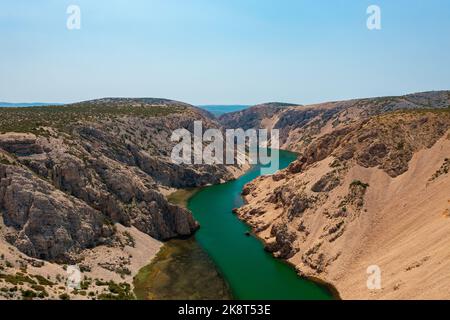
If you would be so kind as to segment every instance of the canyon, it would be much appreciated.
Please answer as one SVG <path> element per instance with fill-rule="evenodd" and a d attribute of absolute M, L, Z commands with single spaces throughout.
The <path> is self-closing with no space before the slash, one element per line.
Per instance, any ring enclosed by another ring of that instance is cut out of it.
<path fill-rule="evenodd" d="M 249 166 L 208 164 L 175 164 L 170 157 L 175 144 L 170 138 L 173 131 L 182 128 L 193 133 L 195 121 L 202 121 L 204 128 L 224 130 L 238 128 L 280 130 L 280 149 L 298 153 L 298 158 L 285 169 L 271 175 L 260 176 L 243 187 L 242 195 L 247 203 L 235 211 L 238 217 L 250 225 L 255 235 L 263 241 L 266 251 L 294 266 L 299 275 L 327 283 L 336 289 L 342 299 L 382 299 L 449 298 L 450 286 L 445 280 L 450 261 L 446 247 L 450 233 L 449 161 L 450 155 L 450 91 L 435 91 L 392 97 L 359 99 L 310 105 L 270 103 L 215 117 L 207 112 L 185 103 L 163 99 L 106 98 L 62 106 L 23 108 L 0 108 L 0 275 L 1 297 L 9 299 L 31 298 L 122 299 L 133 298 L 132 288 L 133 278 L 142 267 L 149 263 L 167 240 L 192 236 L 200 226 L 187 209 L 169 202 L 166 197 L 177 190 L 215 185 L 235 179 L 247 170 Z M 79 265 L 84 277 L 81 288 L 69 295 L 60 287 L 65 284 L 67 265 Z M 378 265 L 382 272 L 382 289 L 370 291 L 366 285 L 368 266 Z"/>
<path fill-rule="evenodd" d="M 239 125 L 240 118 L 252 118 L 257 126 L 280 129 L 283 148 L 298 152 L 300 157 L 287 168 L 271 176 L 260 177 L 244 187 L 243 194 L 247 204 L 236 210 L 239 217 L 251 225 L 255 233 L 265 244 L 266 250 L 292 264 L 302 276 L 320 280 L 332 285 L 343 299 L 449 299 L 450 293 L 447 271 L 450 261 L 445 244 L 449 239 L 450 224 L 448 212 L 450 203 L 448 165 L 450 150 L 450 92 L 428 92 L 398 97 L 366 99 L 278 109 L 271 107 L 261 113 L 258 109 L 241 111 L 241 115 L 233 114 L 223 115 L 222 121 L 231 125 Z M 372 290 L 367 287 L 367 269 L 372 266 L 380 267 L 382 277 L 380 290 Z"/>
<path fill-rule="evenodd" d="M 238 166 L 208 165 L 178 165 L 171 162 L 170 154 L 174 145 L 170 140 L 171 133 L 178 128 L 192 129 L 194 120 L 202 121 L 206 127 L 215 128 L 220 127 L 208 113 L 187 104 L 163 99 L 101 99 L 63 106 L 0 109 L 0 193 L 1 225 L 0 229 L 2 281 L 6 281 L 6 289 L 2 294 L 9 298 L 20 298 L 22 293 L 57 297 L 66 293 L 55 286 L 39 292 L 30 288 L 37 285 L 36 279 L 26 274 L 52 278 L 51 283 L 65 283 L 67 277 L 65 269 L 67 265 L 78 265 L 86 278 L 85 284 L 90 290 L 81 290 L 80 299 L 89 294 L 106 298 L 125 297 L 109 292 L 116 291 L 116 283 L 122 283 L 128 296 L 133 277 L 159 250 L 161 242 L 172 238 L 191 236 L 199 226 L 188 210 L 169 203 L 165 196 L 179 188 L 199 187 L 232 179 L 243 170 Z M 28 281 L 17 281 L 26 276 Z M 18 291 L 17 282 L 23 283 Z"/>

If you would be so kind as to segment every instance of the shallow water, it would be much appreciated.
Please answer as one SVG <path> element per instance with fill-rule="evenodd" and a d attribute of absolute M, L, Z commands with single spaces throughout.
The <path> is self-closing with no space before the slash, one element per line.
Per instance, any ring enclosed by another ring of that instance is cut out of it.
<path fill-rule="evenodd" d="M 229 286 L 220 274 L 207 254 L 199 245 L 194 238 L 183 240 L 172 240 L 166 243 L 151 264 L 141 269 L 134 282 L 135 289 L 135 293 L 138 299 L 175 300 L 208 300 L 212 299 L 217 300 L 227 300 L 232 298 L 231 292 Z"/>

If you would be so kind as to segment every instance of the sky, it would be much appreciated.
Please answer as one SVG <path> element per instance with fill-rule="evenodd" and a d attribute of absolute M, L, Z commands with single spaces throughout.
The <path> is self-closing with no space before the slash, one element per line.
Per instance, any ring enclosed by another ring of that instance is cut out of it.
<path fill-rule="evenodd" d="M 423 91 L 450 89 L 450 0 L 170 0 L 0 0 L 0 101 L 19 102 L 72 102 L 104 97 L 156 97 L 173 99 L 195 104 L 252 104 L 275 101 L 305 104 L 353 98 L 394 95 Z M 378 5 L 381 10 L 381 30 L 369 30 L 366 26 L 368 5 Z M 67 7 L 75 4 L 81 9 L 81 29 L 72 31 L 67 28 Z"/>

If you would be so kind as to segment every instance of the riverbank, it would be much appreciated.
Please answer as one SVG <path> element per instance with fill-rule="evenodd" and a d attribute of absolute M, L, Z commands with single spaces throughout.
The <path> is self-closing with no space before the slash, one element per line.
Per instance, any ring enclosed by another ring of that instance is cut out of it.
<path fill-rule="evenodd" d="M 308 300 L 333 299 L 333 295 L 322 285 L 299 276 L 293 267 L 282 260 L 274 258 L 272 254 L 265 251 L 262 242 L 255 237 L 249 237 L 250 226 L 245 223 L 232 213 L 233 209 L 244 204 L 241 194 L 243 187 L 249 182 L 261 175 L 260 166 L 254 166 L 239 178 L 233 181 L 196 190 L 179 191 L 171 196 L 171 201 L 181 205 L 186 205 L 201 226 L 195 235 L 195 242 L 205 253 L 204 257 L 213 262 L 213 269 L 217 271 L 215 279 L 222 278 L 229 286 L 232 296 L 236 299 L 287 300 Z M 174 254 L 183 258 L 170 258 L 164 254 L 171 254 L 170 250 L 159 255 L 149 267 L 142 272 L 142 277 L 135 277 L 139 281 L 146 280 L 150 284 L 153 276 L 153 285 L 147 286 L 147 290 L 153 290 L 152 294 L 143 295 L 136 289 L 138 298 L 155 298 L 154 294 L 159 294 L 159 298 L 171 298 L 172 294 L 162 295 L 157 290 L 171 292 L 180 298 L 180 283 L 196 283 L 201 280 L 199 271 L 193 276 L 189 271 L 199 268 L 198 263 L 205 265 L 204 258 L 192 259 L 192 253 L 184 254 L 182 250 Z M 296 159 L 297 155 L 286 151 L 280 151 L 280 168 L 283 169 Z M 157 284 L 156 276 L 167 275 L 171 277 L 179 277 L 177 281 L 172 281 L 168 279 L 164 286 Z M 184 292 L 183 298 L 192 298 L 192 292 Z M 190 263 L 188 268 L 177 262 L 184 260 Z M 196 295 L 207 297 L 204 291 Z M 174 269 L 179 275 L 173 276 Z M 200 286 L 198 290 L 205 290 Z"/>
<path fill-rule="evenodd" d="M 149 264 L 140 269 L 133 281 L 134 292 L 137 299 L 142 300 L 229 300 L 234 298 L 227 283 L 208 255 L 199 245 L 196 241 L 195 236 L 185 239 L 174 239 L 164 243 L 157 254 L 153 256 Z M 189 199 L 203 188 L 189 188 L 176 190 L 167 196 L 168 202 L 178 205 L 187 209 Z"/>
<path fill-rule="evenodd" d="M 312 276 L 304 275 L 301 270 L 299 270 L 297 266 L 293 263 L 288 260 L 278 258 L 272 255 L 274 258 L 284 262 L 290 267 L 297 272 L 297 275 L 301 278 L 311 281 L 322 287 L 331 294 L 334 300 L 343 300 L 337 288 L 333 284 L 326 281 L 320 278 Z M 267 240 L 259 236 L 256 232 L 255 228 L 248 224 L 252 230 L 251 235 L 258 239 L 265 247 L 268 243 Z M 243 218 L 242 221 L 246 222 Z"/>
<path fill-rule="evenodd" d="M 311 281 L 322 287 L 330 293 L 334 300 L 343 300 L 338 290 L 332 283 L 328 282 L 321 278 L 304 274 L 294 263 L 288 260 L 279 258 L 270 253 L 274 258 L 284 262 L 294 270 L 296 271 L 297 275 L 301 278 Z M 254 225 L 252 225 L 251 221 L 239 214 L 239 208 L 233 211 L 239 219 L 245 223 L 250 227 L 251 231 L 251 235 L 260 241 L 265 249 L 269 243 L 267 239 L 261 236 L 258 232 L 258 228 Z M 243 203 L 248 205 L 248 202 L 243 195 Z"/>
<path fill-rule="evenodd" d="M 184 208 L 187 208 L 189 199 L 195 195 L 195 194 L 201 190 L 201 188 L 191 188 L 187 189 L 179 189 L 176 191 L 167 196 L 167 199 L 170 203 L 175 204 Z"/>

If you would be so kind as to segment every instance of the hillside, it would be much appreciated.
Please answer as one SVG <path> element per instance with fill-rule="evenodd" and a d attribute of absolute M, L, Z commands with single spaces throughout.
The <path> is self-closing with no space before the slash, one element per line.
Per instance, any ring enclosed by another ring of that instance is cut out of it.
<path fill-rule="evenodd" d="M 277 115 L 278 119 L 272 127 L 286 131 L 284 147 L 299 152 L 299 158 L 286 169 L 272 176 L 261 177 L 245 187 L 244 193 L 247 205 L 237 210 L 238 215 L 253 226 L 255 232 L 264 242 L 268 251 L 293 264 L 302 275 L 323 280 L 333 285 L 344 299 L 449 299 L 450 287 L 444 271 L 450 267 L 447 244 L 450 239 L 450 199 L 448 192 L 450 185 L 449 167 L 450 145 L 450 101 L 448 92 L 431 92 L 391 98 L 367 99 L 290 108 Z M 373 265 L 380 266 L 382 274 L 382 290 L 368 290 L 366 283 L 368 277 L 367 268 Z"/>
<path fill-rule="evenodd" d="M 185 103 L 163 99 L 106 98 L 62 106 L 22 108 L 0 108 L 0 284 L 0 299 L 41 298 L 66 298 L 67 265 L 78 264 L 85 276 L 81 290 L 71 293 L 75 298 L 132 299 L 132 280 L 137 271 L 154 257 L 165 240 L 192 235 L 199 226 L 188 210 L 168 202 L 165 196 L 178 189 L 204 186 L 230 180 L 243 172 L 244 167 L 213 165 L 175 165 L 169 158 L 174 145 L 169 139 L 174 129 L 185 128 L 192 131 L 194 120 L 202 120 L 204 128 L 264 128 L 281 130 L 282 148 L 300 153 L 297 159 L 286 169 L 271 176 L 262 176 L 244 187 L 243 193 L 247 204 L 235 211 L 239 217 L 249 223 L 268 251 L 294 265 L 299 274 L 321 280 L 333 285 L 343 299 L 374 299 L 449 298 L 450 290 L 445 272 L 450 266 L 447 244 L 450 240 L 450 175 L 450 91 L 420 93 L 397 97 L 361 99 L 304 106 L 279 103 L 269 103 L 221 116 L 218 121 L 210 113 Z M 382 272 L 382 290 L 367 290 L 367 267 L 378 264 Z"/>
<path fill-rule="evenodd" d="M 149 261 L 149 255 L 155 254 L 159 247 L 158 241 L 192 234 L 199 226 L 187 210 L 169 203 L 164 195 L 177 188 L 196 187 L 233 179 L 240 169 L 233 167 L 200 165 L 190 166 L 173 164 L 170 158 L 173 143 L 169 141 L 172 131 L 179 128 L 193 129 L 193 120 L 201 120 L 206 128 L 219 128 L 218 124 L 211 119 L 208 113 L 184 103 L 161 99 L 115 99 L 109 98 L 62 106 L 25 108 L 0 108 L 0 200 L 1 220 L 0 239 L 2 256 L 1 267 L 8 272 L 14 272 L 30 258 L 35 265 L 47 266 L 38 270 L 45 274 L 44 270 L 56 278 L 54 270 L 65 264 L 78 264 L 107 279 L 126 280 L 130 282 L 133 274 L 141 266 Z"/>
<path fill-rule="evenodd" d="M 306 147 L 316 138 L 340 128 L 350 123 L 376 115 L 398 110 L 446 108 L 450 105 L 450 91 L 434 91 L 395 97 L 383 97 L 322 103 L 314 105 L 296 106 L 285 104 L 264 104 L 253 107 L 240 112 L 230 113 L 219 118 L 220 122 L 227 128 L 263 128 L 280 130 L 280 144 L 283 149 L 299 151 Z"/>

